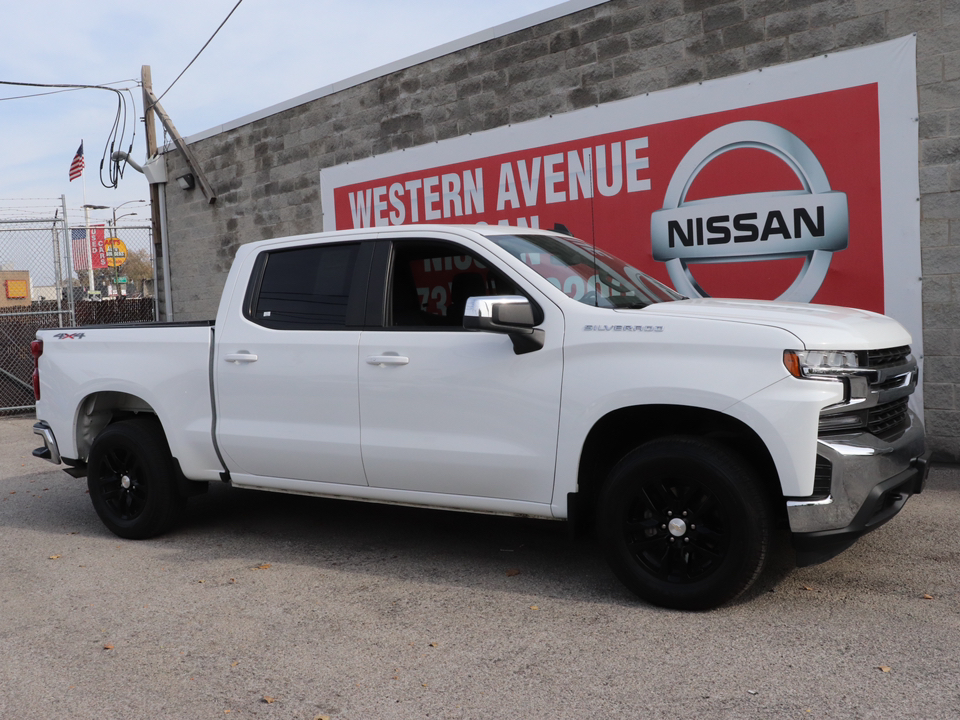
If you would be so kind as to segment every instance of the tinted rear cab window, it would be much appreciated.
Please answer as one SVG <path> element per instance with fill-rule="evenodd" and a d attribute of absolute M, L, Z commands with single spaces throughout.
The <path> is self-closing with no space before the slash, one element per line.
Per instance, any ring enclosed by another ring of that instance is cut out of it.
<path fill-rule="evenodd" d="M 257 293 L 250 319 L 268 328 L 302 330 L 344 328 L 347 324 L 351 286 L 360 248 L 359 244 L 313 246 L 272 252 L 266 255 Z"/>

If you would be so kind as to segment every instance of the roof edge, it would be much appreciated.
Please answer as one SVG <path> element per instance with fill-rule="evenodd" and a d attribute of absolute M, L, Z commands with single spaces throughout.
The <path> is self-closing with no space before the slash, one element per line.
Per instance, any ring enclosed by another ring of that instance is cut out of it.
<path fill-rule="evenodd" d="M 193 143 L 238 128 L 256 121 L 395 72 L 456 52 L 463 49 L 577 12 L 606 3 L 609 0 L 567 0 L 556 5 L 460 38 L 331 84 L 186 137 L 184 142 Z M 172 143 L 167 143 L 161 150 L 165 152 L 173 148 Z"/>

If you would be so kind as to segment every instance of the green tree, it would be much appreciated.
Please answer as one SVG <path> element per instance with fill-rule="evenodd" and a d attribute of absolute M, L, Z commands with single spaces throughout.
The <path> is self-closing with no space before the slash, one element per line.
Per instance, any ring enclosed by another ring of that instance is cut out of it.
<path fill-rule="evenodd" d="M 129 250 L 125 262 L 117 269 L 120 275 L 127 277 L 129 282 L 128 289 L 128 294 L 143 294 L 145 281 L 153 279 L 153 267 L 151 257 L 147 250 Z"/>

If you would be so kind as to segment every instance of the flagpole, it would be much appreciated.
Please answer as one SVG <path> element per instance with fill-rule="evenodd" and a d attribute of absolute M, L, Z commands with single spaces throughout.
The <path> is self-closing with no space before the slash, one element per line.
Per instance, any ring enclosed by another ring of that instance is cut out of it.
<path fill-rule="evenodd" d="M 90 225 L 89 212 L 89 208 L 87 204 L 85 190 L 85 162 L 84 166 L 81 170 L 81 176 L 83 191 L 83 203 L 85 215 L 85 223 L 86 245 L 88 268 L 88 299 L 93 298 L 94 286 L 92 244 L 93 240 Z M 84 142 L 81 141 L 81 148 Z"/>

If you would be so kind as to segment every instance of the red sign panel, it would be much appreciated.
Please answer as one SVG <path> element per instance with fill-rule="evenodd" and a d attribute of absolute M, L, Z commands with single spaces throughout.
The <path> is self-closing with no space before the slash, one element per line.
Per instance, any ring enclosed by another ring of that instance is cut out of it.
<path fill-rule="evenodd" d="M 876 83 L 680 119 L 384 177 L 335 188 L 334 197 L 337 229 L 418 223 L 485 223 L 547 228 L 562 225 L 572 234 L 596 245 L 687 294 L 810 301 L 884 311 L 879 112 Z"/>
<path fill-rule="evenodd" d="M 90 254 L 93 269 L 102 269 L 108 267 L 107 258 L 105 231 L 103 225 L 96 225 L 87 229 L 75 228 L 72 232 L 74 270 L 87 270 L 90 264 L 87 250 L 89 241 Z"/>

